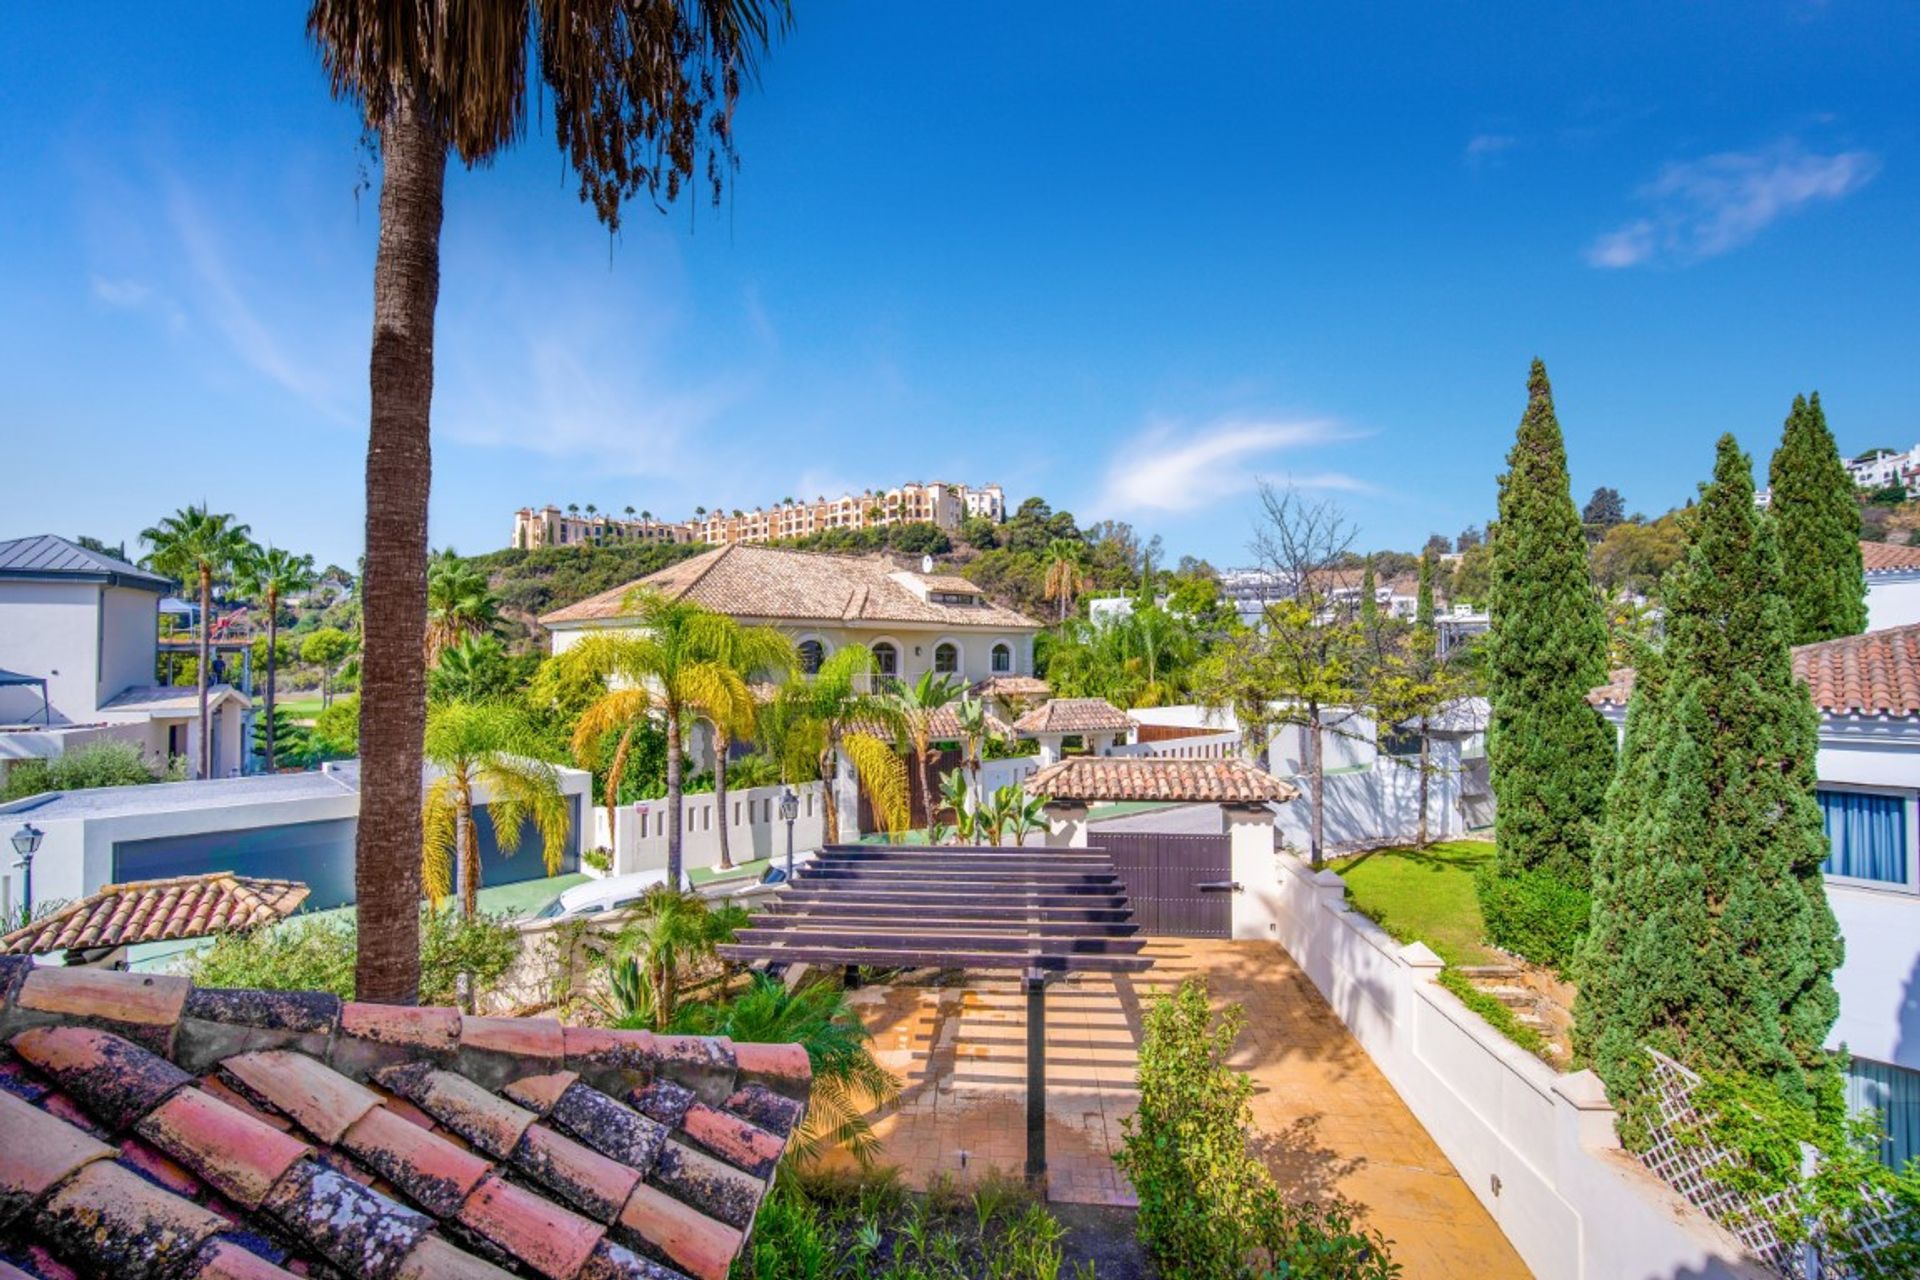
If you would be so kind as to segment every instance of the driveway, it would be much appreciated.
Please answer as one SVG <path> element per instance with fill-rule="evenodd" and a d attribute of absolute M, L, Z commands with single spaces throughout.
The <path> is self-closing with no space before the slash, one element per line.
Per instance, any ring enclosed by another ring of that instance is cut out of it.
<path fill-rule="evenodd" d="M 1137 1106 L 1134 1075 L 1142 1006 L 1189 975 L 1204 974 L 1216 999 L 1245 1005 L 1249 1018 L 1233 1064 L 1254 1078 L 1252 1109 L 1260 1154 L 1284 1185 L 1303 1197 L 1338 1194 L 1360 1205 L 1367 1220 L 1390 1238 L 1407 1277 L 1522 1278 L 1529 1274 L 1486 1211 L 1284 950 L 1274 943 L 1156 939 L 1147 948 L 1156 966 L 1140 976 L 1074 978 L 1048 990 L 1048 1137 L 1051 1198 L 1070 1203 L 1131 1205 L 1133 1196 L 1110 1159 L 1124 1137 L 1120 1122 Z M 1024 1162 L 1025 1003 L 1012 976 L 971 975 L 963 984 L 865 988 L 852 994 L 875 1037 L 876 1054 L 905 1084 L 900 1104 L 874 1121 L 887 1162 L 898 1163 L 916 1187 L 942 1173 L 966 1177 L 990 1166 L 1017 1172 Z M 1205 822 L 1206 812 L 1175 811 L 1115 821 L 1154 819 Z"/>

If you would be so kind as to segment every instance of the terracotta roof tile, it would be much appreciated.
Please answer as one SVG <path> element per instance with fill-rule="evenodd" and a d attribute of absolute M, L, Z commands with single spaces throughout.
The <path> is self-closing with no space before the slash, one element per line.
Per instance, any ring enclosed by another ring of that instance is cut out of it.
<path fill-rule="evenodd" d="M 635 587 L 655 591 L 671 599 L 686 599 L 725 614 L 778 621 L 827 623 L 890 622 L 1038 631 L 1040 623 L 1016 611 L 987 602 L 972 605 L 936 604 L 903 583 L 922 577 L 902 570 L 884 556 L 850 556 L 736 544 L 697 555 L 636 581 L 551 612 L 539 620 L 547 626 L 605 621 L 627 615 L 624 599 Z M 923 583 L 928 589 L 979 592 L 972 583 L 944 588 L 942 575 L 931 575 Z"/>
<path fill-rule="evenodd" d="M 1113 801 L 1158 801 L 1188 803 L 1256 804 L 1292 801 L 1300 793 L 1293 785 L 1239 759 L 1185 759 L 1142 757 L 1074 757 L 1046 766 L 1025 780 L 1026 791 L 1050 800 L 1080 802 Z"/>
<path fill-rule="evenodd" d="M 1100 698 L 1054 698 L 1022 714 L 1015 722 L 1015 730 L 1022 735 L 1099 733 L 1128 731 L 1133 725 L 1124 712 Z"/>
<path fill-rule="evenodd" d="M 308 886 L 296 882 L 250 878 L 222 872 L 109 886 L 0 938 L 0 950 L 10 954 L 47 954 L 70 949 L 84 950 L 207 936 L 218 933 L 243 930 L 282 919 L 296 909 L 309 895 Z"/>
<path fill-rule="evenodd" d="M 972 692 L 979 696 L 1014 700 L 1050 697 L 1052 690 L 1048 682 L 1035 676 L 1019 675 L 995 675 L 977 682 L 972 688 Z"/>
<path fill-rule="evenodd" d="M 556 1280 L 724 1280 L 802 1109 L 811 1074 L 799 1046 L 737 1046 L 725 1040 L 462 1018 L 451 1010 L 384 1011 L 305 993 L 199 991 L 113 971 L 26 970 L 30 961 L 0 957 L 0 1173 L 0 1256 L 26 1261 L 40 1275 L 188 1276 L 241 1280 L 318 1271 L 381 1280 L 449 1280 L 507 1276 L 495 1261 Z M 671 1125 L 627 1105 L 629 1097 L 671 1120 Z"/>
<path fill-rule="evenodd" d="M 1920 545 L 1903 545 L 1862 541 L 1860 545 L 1864 568 L 1867 573 L 1904 571 L 1920 569 Z"/>
<path fill-rule="evenodd" d="M 1914 624 L 1796 647 L 1791 654 L 1795 676 L 1808 686 L 1815 706 L 1827 715 L 1920 716 L 1920 624 Z M 1608 683 L 1589 692 L 1589 701 L 1598 707 L 1625 708 L 1634 685 L 1634 670 L 1625 667 L 1611 673 Z"/>

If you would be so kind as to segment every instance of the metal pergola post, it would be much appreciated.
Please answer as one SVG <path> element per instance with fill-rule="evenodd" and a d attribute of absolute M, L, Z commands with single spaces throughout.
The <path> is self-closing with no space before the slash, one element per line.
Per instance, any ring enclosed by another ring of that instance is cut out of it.
<path fill-rule="evenodd" d="M 1025 1176 L 1030 1186 L 1043 1191 L 1047 1174 L 1045 1120 L 1046 1100 L 1045 1043 L 1046 1038 L 1045 1005 L 1046 972 L 1037 968 L 1027 970 L 1021 981 L 1026 998 L 1027 1049 L 1026 1118 L 1026 1153 Z"/>

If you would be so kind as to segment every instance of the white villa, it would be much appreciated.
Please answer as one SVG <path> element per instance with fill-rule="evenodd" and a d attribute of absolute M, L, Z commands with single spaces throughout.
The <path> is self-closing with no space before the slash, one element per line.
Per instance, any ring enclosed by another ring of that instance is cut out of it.
<path fill-rule="evenodd" d="M 872 649 L 880 673 L 911 681 L 927 670 L 949 674 L 971 685 L 995 677 L 1033 675 L 1033 639 L 1042 626 L 1037 620 L 990 602 L 975 584 L 957 576 L 935 573 L 927 560 L 915 571 L 901 569 L 886 557 L 835 555 L 735 544 L 703 553 L 647 577 L 545 615 L 539 622 L 551 631 L 553 651 L 562 652 L 588 633 L 636 625 L 622 601 L 635 588 L 651 589 L 671 599 L 687 600 L 748 623 L 773 625 L 793 638 L 805 670 L 814 671 L 830 654 L 851 643 Z"/>
<path fill-rule="evenodd" d="M 1920 625 L 1907 625 L 1795 648 L 1794 671 L 1809 687 L 1822 717 L 1817 761 L 1818 795 L 1832 849 L 1825 870 L 1828 897 L 1844 936 L 1845 960 L 1835 979 L 1842 1005 L 1830 1042 L 1850 1052 L 1849 1100 L 1879 1108 L 1890 1137 L 1885 1153 L 1896 1163 L 1920 1153 Z M 1633 673 L 1623 670 L 1591 697 L 1609 719 L 1623 726 Z"/>
<path fill-rule="evenodd" d="M 194 688 L 155 685 L 159 603 L 172 586 L 166 579 L 121 560 L 87 550 L 61 537 L 44 535 L 0 542 L 0 771 L 17 759 L 54 757 L 91 742 L 112 737 L 132 741 L 158 766 L 180 756 L 193 768 L 200 757 L 197 694 Z M 213 775 L 222 778 L 241 773 L 246 759 L 249 698 L 227 684 L 210 688 Z"/>
<path fill-rule="evenodd" d="M 1862 542 L 1861 547 L 1867 585 L 1868 629 L 1874 631 L 1920 622 L 1920 546 Z"/>

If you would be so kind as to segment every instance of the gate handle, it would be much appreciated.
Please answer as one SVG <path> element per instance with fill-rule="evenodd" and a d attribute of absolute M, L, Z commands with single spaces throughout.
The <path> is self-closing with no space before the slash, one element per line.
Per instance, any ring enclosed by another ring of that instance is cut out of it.
<path fill-rule="evenodd" d="M 1241 892 L 1243 887 L 1239 882 L 1230 880 L 1223 881 L 1201 882 L 1195 883 L 1194 888 L 1201 892 Z"/>

